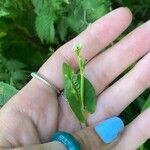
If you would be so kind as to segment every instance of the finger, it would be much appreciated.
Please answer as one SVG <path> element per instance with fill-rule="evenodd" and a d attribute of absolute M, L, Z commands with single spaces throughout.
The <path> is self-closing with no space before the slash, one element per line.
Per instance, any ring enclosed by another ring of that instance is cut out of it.
<path fill-rule="evenodd" d="M 124 129 L 124 125 L 121 119 L 117 117 L 113 117 L 111 118 L 99 123 L 93 127 L 89 127 L 79 131 L 80 132 L 76 132 L 74 135 L 79 142 L 81 146 L 81 149 L 90 150 L 96 150 L 100 149 L 104 150 L 113 149 L 113 147 L 118 139 L 118 138 L 120 134 L 123 130 Z"/>
<path fill-rule="evenodd" d="M 87 77 L 93 84 L 96 90 L 97 94 L 98 94 L 103 91 L 106 86 L 110 83 L 119 75 L 131 64 L 136 61 L 144 55 L 150 50 L 150 21 L 148 21 L 148 22 L 138 28 L 128 35 L 115 45 L 106 51 L 99 55 L 87 64 L 86 68 L 85 69 L 85 73 Z"/>
<path fill-rule="evenodd" d="M 149 68 L 150 64 L 150 53 L 149 53 L 144 57 L 142 58 L 132 70 L 121 79 L 113 85 L 107 89 L 98 97 L 97 108 L 95 113 L 89 117 L 89 119 L 90 123 L 94 123 L 98 121 L 102 120 L 108 117 L 110 117 L 114 115 L 118 115 L 137 97 L 146 89 L 150 86 L 150 72 Z"/>
<path fill-rule="evenodd" d="M 122 131 L 124 127 L 123 123 L 120 118 L 116 117 L 114 117 L 109 119 L 108 119 L 98 124 L 94 127 L 91 127 L 85 128 L 73 134 L 73 135 L 77 141 L 78 141 L 81 148 L 81 149 L 85 150 L 89 150 L 106 149 L 112 149 L 113 147 L 113 146 L 117 140 L 118 136 Z M 54 148 L 53 149 L 65 150 L 66 149 L 63 145 L 62 143 L 58 142 L 55 141 L 55 142 L 39 145 L 24 147 L 25 148 L 13 149 L 16 150 L 28 150 L 32 149 L 32 150 L 36 149 L 37 150 L 43 149 L 45 150 Z M 64 138 L 62 138 L 63 136 L 62 134 L 61 141 L 68 141 Z M 68 143 L 66 142 L 65 142 L 66 144 Z M 73 147 L 72 149 L 74 149 Z M 70 142 L 71 144 L 71 141 Z"/>
<path fill-rule="evenodd" d="M 77 62 L 76 57 L 73 51 L 73 45 L 75 44 L 82 43 L 83 46 L 82 50 L 82 54 L 84 58 L 88 61 L 91 59 L 104 48 L 107 46 L 114 40 L 127 28 L 131 21 L 131 13 L 128 8 L 119 8 L 106 15 L 92 24 L 87 29 L 74 39 L 69 42 L 60 48 L 52 55 L 50 59 L 48 59 L 46 63 L 40 68 L 39 72 L 46 78 L 54 84 L 57 88 L 61 89 L 63 88 L 62 73 L 62 63 L 65 62 L 69 63 L 74 69 L 77 69 Z"/>
<path fill-rule="evenodd" d="M 40 144 L 29 146 L 21 147 L 13 149 L 11 150 L 66 150 L 66 148 L 62 143 L 55 141 L 54 142 L 42 144 Z"/>
<path fill-rule="evenodd" d="M 150 129 L 149 131 L 150 123 L 150 117 L 149 119 L 150 113 L 150 109 L 147 109 L 146 111 L 141 114 L 132 122 L 127 126 L 122 135 L 120 138 L 119 142 L 116 146 L 116 149 L 126 150 L 126 149 L 130 150 L 134 150 L 136 149 L 150 138 Z"/>

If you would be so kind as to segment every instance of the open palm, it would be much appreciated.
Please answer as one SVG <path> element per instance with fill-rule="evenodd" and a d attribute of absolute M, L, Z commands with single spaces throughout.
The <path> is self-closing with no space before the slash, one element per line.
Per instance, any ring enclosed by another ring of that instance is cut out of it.
<path fill-rule="evenodd" d="M 58 89 L 63 90 L 62 66 L 63 62 L 67 62 L 69 64 L 78 72 L 78 67 L 76 57 L 73 51 L 73 45 L 75 44 L 82 43 L 83 47 L 81 55 L 87 60 L 85 71 L 86 76 L 91 82 L 95 88 L 97 96 L 97 105 L 96 112 L 88 117 L 88 122 L 91 126 L 109 117 L 118 115 L 137 97 L 150 85 L 150 73 L 149 69 L 150 63 L 150 55 L 148 52 L 150 49 L 150 21 L 141 26 L 131 33 L 129 34 L 116 44 L 102 52 L 101 51 L 113 42 L 128 26 L 131 22 L 132 18 L 130 11 L 126 8 L 120 8 L 111 12 L 88 27 L 85 31 L 75 38 L 58 49 L 47 61 L 40 69 L 39 73 L 55 85 Z M 75 118 L 64 98 L 59 95 L 59 99 L 53 90 L 37 79 L 33 79 L 0 110 L 0 146 L 6 148 L 16 147 L 40 143 L 47 142 L 52 134 L 59 130 L 63 130 L 73 132 L 80 130 L 81 128 L 79 121 Z M 129 145 L 129 149 L 134 149 L 146 140 L 150 135 L 149 131 L 150 121 L 148 118 L 150 114 L 150 110 L 147 110 L 133 121 L 130 125 L 127 126 L 117 145 L 119 147 L 124 147 L 124 145 Z M 109 87 L 107 86 L 130 65 L 140 59 L 142 58 L 133 69 L 118 81 Z"/>

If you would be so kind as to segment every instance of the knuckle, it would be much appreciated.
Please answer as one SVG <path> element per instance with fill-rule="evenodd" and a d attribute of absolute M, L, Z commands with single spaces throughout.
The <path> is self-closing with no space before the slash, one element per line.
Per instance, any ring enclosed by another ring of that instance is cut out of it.
<path fill-rule="evenodd" d="M 139 124 L 138 125 L 138 129 L 137 129 L 139 133 L 141 138 L 143 139 L 147 138 L 145 139 L 150 138 L 150 133 L 149 129 L 150 125 L 150 118 L 149 120 L 150 112 L 150 108 L 146 109 L 148 110 L 145 110 L 140 119 L 141 119 Z"/>
<path fill-rule="evenodd" d="M 87 128 L 75 133 L 74 135 L 75 137 L 79 142 L 82 149 L 90 150 L 93 149 L 99 149 L 101 145 L 99 138 L 95 133 L 94 131 L 93 133 L 93 128 L 89 127 Z"/>
<path fill-rule="evenodd" d="M 113 104 L 109 103 L 107 103 L 103 101 L 102 103 L 101 101 L 101 108 L 103 109 L 102 113 L 103 111 L 103 115 L 107 118 L 110 117 L 114 115 L 117 115 L 116 108 Z"/>
<path fill-rule="evenodd" d="M 137 87 L 141 87 L 139 88 L 143 87 L 146 87 L 147 85 L 147 77 L 146 76 L 144 77 L 143 75 L 139 75 L 136 79 L 135 77 L 135 80 Z"/>
<path fill-rule="evenodd" d="M 66 61 L 66 63 L 71 65 L 72 67 L 76 69 L 77 67 L 76 68 L 77 64 L 77 63 L 74 53 L 68 52 L 65 48 L 65 52 L 63 49 L 64 48 L 58 50 L 58 52 L 59 58 L 64 60 L 65 63 Z"/>
<path fill-rule="evenodd" d="M 139 125 L 138 131 L 140 135 L 141 138 L 144 139 L 150 136 L 149 134 L 150 134 L 147 130 L 147 128 L 141 128 Z"/>
<path fill-rule="evenodd" d="M 146 59 L 146 58 L 142 60 L 144 61 L 143 64 L 142 63 L 141 68 L 139 72 L 137 73 L 135 78 L 134 79 L 137 85 L 137 86 L 141 88 L 141 87 L 145 87 L 145 88 L 149 87 L 150 83 L 150 72 L 149 68 L 150 64 L 150 59 Z"/>
<path fill-rule="evenodd" d="M 110 75 L 107 71 L 106 69 L 99 68 L 99 65 L 93 67 L 92 63 L 90 66 L 89 64 L 85 70 L 85 73 L 88 79 L 91 81 L 95 88 L 97 93 L 100 94 L 98 93 L 102 92 L 107 85 L 110 81 L 111 79 L 110 80 Z"/>

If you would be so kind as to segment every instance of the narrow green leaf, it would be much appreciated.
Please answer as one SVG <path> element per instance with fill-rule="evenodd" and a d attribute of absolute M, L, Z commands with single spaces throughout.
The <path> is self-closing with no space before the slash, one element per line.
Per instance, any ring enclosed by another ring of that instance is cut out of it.
<path fill-rule="evenodd" d="M 67 75 L 70 79 L 74 73 L 75 74 L 74 70 L 67 64 L 65 63 L 63 63 L 63 70 L 64 76 Z"/>
<path fill-rule="evenodd" d="M 17 93 L 17 90 L 12 86 L 11 86 L 8 84 L 1 82 L 0 83 L 0 106 L 2 106 L 6 104 L 9 99 Z"/>
<path fill-rule="evenodd" d="M 80 53 L 81 51 L 81 47 L 83 46 L 79 45 L 76 45 L 74 49 L 74 50 L 76 54 L 79 67 L 80 71 L 80 82 L 77 83 L 80 83 L 80 95 L 81 105 L 81 109 L 84 110 L 84 105 L 85 107 L 84 102 L 84 75 L 85 61 L 81 55 Z"/>
<path fill-rule="evenodd" d="M 85 118 L 83 113 L 81 109 L 81 105 L 80 94 L 79 96 L 80 92 L 79 93 L 80 89 L 80 82 L 78 82 L 78 77 L 74 72 L 74 71 L 68 64 L 64 63 L 63 66 L 64 82 L 64 93 L 67 100 L 68 101 L 71 108 L 74 113 L 79 120 L 84 123 L 85 122 Z"/>
<path fill-rule="evenodd" d="M 87 112 L 94 113 L 96 108 L 96 94 L 95 90 L 93 86 L 88 79 L 85 78 L 84 81 L 84 96 L 85 108 Z"/>

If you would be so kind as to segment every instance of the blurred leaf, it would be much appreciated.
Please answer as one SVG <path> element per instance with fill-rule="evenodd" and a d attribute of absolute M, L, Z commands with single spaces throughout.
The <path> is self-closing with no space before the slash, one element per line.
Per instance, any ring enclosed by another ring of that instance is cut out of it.
<path fill-rule="evenodd" d="M 21 14 L 24 10 L 25 12 L 26 7 L 27 9 L 30 4 L 31 6 L 30 0 L 12 0 L 14 1 L 10 0 L 0 0 L 0 11 L 3 16 L 9 16 L 11 19 L 11 17 L 14 18 Z"/>
<path fill-rule="evenodd" d="M 53 16 L 50 17 L 47 13 L 46 14 L 42 14 L 37 16 L 36 21 L 36 30 L 38 35 L 43 43 L 44 43 L 44 39 L 48 44 L 50 42 L 54 42 L 55 31 L 54 26 L 54 20 Z"/>
<path fill-rule="evenodd" d="M 41 0 L 40 2 L 37 0 L 32 0 L 32 2 L 35 8 L 35 12 L 37 16 L 36 19 L 36 29 L 37 33 L 40 38 L 42 42 L 46 41 L 46 43 L 54 42 L 55 32 L 54 24 L 57 18 L 57 11 L 59 11 L 59 9 L 61 2 L 58 0 Z"/>
<path fill-rule="evenodd" d="M 144 145 L 141 145 L 139 149 L 137 150 L 146 150 L 144 147 Z"/>
<path fill-rule="evenodd" d="M 79 33 L 85 29 L 89 24 L 93 22 L 97 19 L 101 17 L 110 11 L 111 7 L 111 3 L 110 0 L 98 0 L 94 1 L 88 0 L 83 0 L 81 1 L 77 0 L 69 3 L 68 8 L 70 11 L 70 12 L 66 18 L 67 20 L 68 25 L 74 32 Z"/>
<path fill-rule="evenodd" d="M 0 10 L 0 17 L 8 16 L 9 14 L 10 13 L 4 10 Z"/>
<path fill-rule="evenodd" d="M 18 61 L 14 60 L 10 60 L 6 62 L 6 66 L 8 69 L 13 71 L 16 70 L 25 68 L 25 65 L 22 63 Z"/>
<path fill-rule="evenodd" d="M 17 90 L 12 86 L 11 86 L 8 84 L 1 82 L 0 83 L 0 106 L 2 106 L 6 104 L 9 99 L 17 93 Z"/>
<path fill-rule="evenodd" d="M 0 38 L 2 38 L 6 36 L 8 34 L 4 32 L 0 32 Z"/>

